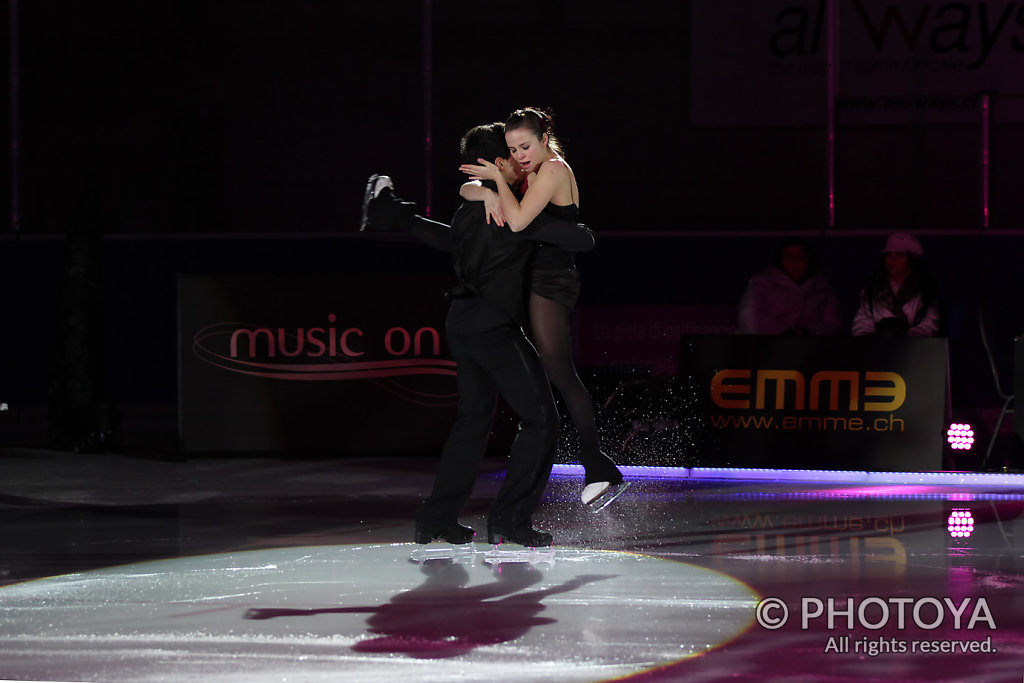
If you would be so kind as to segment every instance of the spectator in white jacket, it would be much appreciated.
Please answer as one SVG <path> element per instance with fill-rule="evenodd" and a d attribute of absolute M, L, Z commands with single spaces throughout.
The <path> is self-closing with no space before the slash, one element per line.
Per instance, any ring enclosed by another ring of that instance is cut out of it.
<path fill-rule="evenodd" d="M 938 330 L 939 318 L 936 302 L 936 286 L 923 260 L 923 247 L 914 236 L 903 232 L 890 235 L 882 251 L 882 261 L 861 293 L 861 303 L 852 323 L 852 335 L 857 336 L 892 336 L 925 337 L 935 336 Z"/>
<path fill-rule="evenodd" d="M 774 262 L 761 274 L 752 277 L 739 306 L 738 322 L 740 334 L 775 335 L 836 335 L 843 329 L 838 300 L 832 288 L 819 268 L 815 254 L 808 242 L 798 239 L 791 239 L 782 243 L 777 250 Z"/>

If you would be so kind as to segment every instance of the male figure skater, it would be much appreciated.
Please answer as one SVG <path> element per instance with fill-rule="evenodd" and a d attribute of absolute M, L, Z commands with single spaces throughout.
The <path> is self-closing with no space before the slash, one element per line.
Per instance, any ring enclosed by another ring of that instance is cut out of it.
<path fill-rule="evenodd" d="M 535 241 L 543 241 L 581 252 L 594 247 L 593 235 L 585 226 L 555 220 L 543 214 L 519 234 L 487 221 L 482 202 L 464 202 L 457 211 L 450 227 L 414 215 L 411 204 L 398 200 L 387 176 L 372 176 L 368 184 L 364 205 L 363 228 L 387 228 L 396 223 L 413 231 L 434 247 L 451 250 L 458 284 L 448 293 L 452 301 L 446 321 L 447 340 L 458 367 L 458 417 L 444 445 L 433 489 L 416 517 L 415 542 L 425 544 L 437 538 L 457 544 L 470 542 L 476 532 L 458 523 L 458 515 L 470 497 L 480 459 L 486 447 L 499 393 L 520 418 L 520 428 L 511 449 L 507 473 L 488 516 L 488 541 L 493 545 L 507 541 L 529 547 L 551 546 L 552 534 L 534 529 L 530 521 L 550 476 L 559 425 L 551 389 L 536 351 L 521 329 L 525 314 L 526 272 Z M 502 123 L 474 127 L 465 134 L 459 147 L 465 164 L 482 158 L 494 160 L 506 182 L 517 185 L 524 174 L 505 143 Z"/>

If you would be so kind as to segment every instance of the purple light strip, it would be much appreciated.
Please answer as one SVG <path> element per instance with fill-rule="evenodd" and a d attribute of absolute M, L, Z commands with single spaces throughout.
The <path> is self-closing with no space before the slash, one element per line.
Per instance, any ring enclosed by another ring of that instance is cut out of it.
<path fill-rule="evenodd" d="M 675 479 L 686 479 L 691 477 L 689 468 L 658 466 L 622 466 L 618 468 L 630 478 Z M 582 465 L 565 464 L 555 464 L 552 469 L 552 474 L 561 476 L 576 475 L 582 476 L 586 473 Z"/>
<path fill-rule="evenodd" d="M 862 471 L 841 471 L 753 468 L 692 468 L 691 477 L 705 479 L 760 480 L 787 482 L 846 483 L 860 483 L 868 481 L 867 477 L 869 473 Z"/>
<path fill-rule="evenodd" d="M 897 485 L 923 484 L 932 485 L 1003 487 L 1024 490 L 1024 475 L 1016 474 L 953 472 L 886 472 L 807 470 L 755 468 L 699 468 L 640 466 L 624 466 L 620 468 L 627 477 L 638 478 L 745 480 L 750 481 L 804 482 L 827 483 L 857 483 Z M 579 465 L 555 464 L 552 471 L 555 475 L 584 475 L 584 468 Z"/>
<path fill-rule="evenodd" d="M 822 489 L 798 491 L 788 490 L 777 490 L 761 492 L 721 490 L 705 491 L 698 490 L 689 492 L 693 500 L 830 500 L 837 501 L 870 499 L 912 501 L 944 501 L 962 504 L 962 492 L 952 493 L 948 492 L 922 493 L 873 492 L 856 489 L 837 488 L 832 490 Z M 1024 493 L 976 493 L 970 494 L 973 501 L 1024 501 Z M 678 499 L 678 494 L 661 494 L 660 499 L 669 500 Z M 659 494 L 647 494 L 643 494 L 653 500 L 659 500 Z"/>

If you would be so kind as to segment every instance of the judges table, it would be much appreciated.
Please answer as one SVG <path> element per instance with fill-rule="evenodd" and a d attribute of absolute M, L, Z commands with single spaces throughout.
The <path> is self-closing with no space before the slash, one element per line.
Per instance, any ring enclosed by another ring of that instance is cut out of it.
<path fill-rule="evenodd" d="M 679 373 L 697 388 L 697 405 L 707 437 L 695 464 L 708 466 L 887 471 L 917 471 L 941 469 L 947 401 L 947 344 L 946 339 L 781 337 L 728 335 L 681 337 Z"/>

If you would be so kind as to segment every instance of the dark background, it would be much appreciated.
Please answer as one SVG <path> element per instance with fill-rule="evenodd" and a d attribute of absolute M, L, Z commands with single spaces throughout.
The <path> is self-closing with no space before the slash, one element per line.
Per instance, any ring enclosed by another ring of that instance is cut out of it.
<path fill-rule="evenodd" d="M 681 226 L 684 222 L 663 209 L 609 200 L 616 195 L 652 194 L 688 185 L 679 133 L 687 115 L 687 13 L 685 4 L 649 3 L 625 10 L 618 4 L 579 2 L 519 2 L 513 19 L 503 7 L 477 3 L 386 0 L 364 3 L 330 1 L 266 2 L 83 3 L 45 1 L 20 3 L 23 229 L 30 233 L 67 231 L 69 207 L 85 192 L 102 204 L 105 233 L 330 232 L 354 229 L 367 172 L 382 170 L 393 174 L 403 194 L 422 205 L 433 198 L 432 214 L 448 217 L 456 205 L 458 139 L 469 126 L 505 117 L 515 107 L 530 103 L 554 109 L 573 162 L 587 171 L 587 195 L 595 198 L 592 211 L 607 227 Z M 433 46 L 431 97 L 434 197 L 426 197 L 425 41 Z M 424 7 L 432 6 L 430 37 L 425 30 Z M 643 162 L 646 187 L 637 184 Z"/>
<path fill-rule="evenodd" d="M 514 108 L 528 104 L 551 107 L 580 182 L 587 217 L 603 230 L 730 228 L 816 229 L 827 225 L 825 126 L 695 128 L 690 121 L 691 58 L 689 2 L 524 1 L 511 7 L 455 0 L 302 1 L 185 1 L 151 3 L 20 0 L 18 8 L 23 228 L 25 234 L 64 233 L 83 193 L 101 206 L 105 233 L 327 233 L 353 229 L 367 172 L 392 173 L 403 195 L 447 218 L 456 206 L 457 140 L 469 125 L 502 118 Z M 980 125 L 972 124 L 842 125 L 837 136 L 838 228 L 946 230 L 980 228 Z M 1021 124 L 996 122 L 992 131 L 992 228 L 1019 228 L 1024 214 Z M 425 94 L 425 57 L 429 51 L 432 65 L 429 98 Z M 427 162 L 428 111 L 432 150 Z"/>
<path fill-rule="evenodd" d="M 1021 237 L 1024 220 L 1024 125 L 998 120 L 991 129 L 991 225 L 981 230 L 981 129 L 978 123 L 850 125 L 840 120 L 836 143 L 838 200 L 834 228 L 827 225 L 825 121 L 815 126 L 696 127 L 690 118 L 691 78 L 703 65 L 690 63 L 691 7 L 689 2 L 528 1 L 495 5 L 457 0 L 293 1 L 62 2 L 20 0 L 17 10 L 20 152 L 18 231 L 6 220 L 0 244 L 6 317 L 0 397 L 16 409 L 2 419 L 23 421 L 52 397 L 53 358 L 60 341 L 60 309 L 70 267 L 63 237 L 80 230 L 95 239 L 96 318 L 92 325 L 109 394 L 119 405 L 168 407 L 176 401 L 174 281 L 180 272 L 258 275 L 400 271 L 447 273 L 447 261 L 399 238 L 358 234 L 360 200 L 368 173 L 390 173 L 402 194 L 444 221 L 457 206 L 457 143 L 465 129 L 527 104 L 550 107 L 581 186 L 584 220 L 598 232 L 599 249 L 581 261 L 586 282 L 582 304 L 735 304 L 782 234 L 804 234 L 814 239 L 849 316 L 888 230 L 911 230 L 920 235 L 942 290 L 946 333 L 951 339 L 955 403 L 973 409 L 997 404 L 977 335 L 977 304 L 993 289 L 1016 301 L 1023 297 Z M 11 152 L 4 145 L 2 207 L 11 216 Z M 10 50 L 4 50 L 4 92 L 10 92 Z M 7 2 L 1 32 L 12 36 Z"/>

